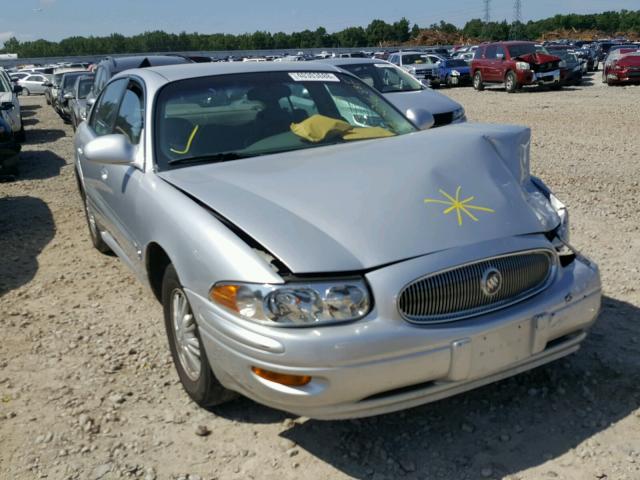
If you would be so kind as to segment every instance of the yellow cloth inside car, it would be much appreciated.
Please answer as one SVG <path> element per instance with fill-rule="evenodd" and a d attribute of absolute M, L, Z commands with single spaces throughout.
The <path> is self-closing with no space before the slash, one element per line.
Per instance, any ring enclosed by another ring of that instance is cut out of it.
<path fill-rule="evenodd" d="M 354 127 L 345 121 L 336 119 L 321 115 L 316 114 L 299 123 L 292 123 L 290 128 L 293 133 L 302 138 L 313 143 L 317 143 L 332 137 L 340 137 L 346 140 L 354 140 L 374 138 L 394 136 L 395 134 L 381 127 Z"/>

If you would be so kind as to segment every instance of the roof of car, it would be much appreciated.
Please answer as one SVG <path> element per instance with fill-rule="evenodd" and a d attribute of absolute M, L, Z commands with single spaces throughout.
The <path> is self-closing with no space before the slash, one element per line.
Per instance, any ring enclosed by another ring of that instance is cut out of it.
<path fill-rule="evenodd" d="M 141 56 L 117 57 L 108 57 L 102 60 L 100 63 L 108 63 L 111 65 L 112 71 L 118 72 L 136 68 L 143 68 L 157 66 L 181 64 L 189 64 L 193 61 L 187 58 L 175 55 L 139 55 Z"/>
<path fill-rule="evenodd" d="M 162 77 L 169 82 L 193 78 L 210 76 L 231 74 L 287 71 L 296 72 L 314 71 L 325 72 L 340 72 L 339 68 L 317 61 L 309 62 L 227 62 L 205 63 L 194 63 L 179 65 L 171 65 L 132 70 L 128 73 L 134 73 L 144 78 L 149 73 L 154 73 Z M 356 59 L 347 59 L 353 61 Z"/>
<path fill-rule="evenodd" d="M 327 58 L 329 59 L 316 60 L 317 62 L 322 63 L 339 66 L 343 65 L 366 64 L 378 64 L 382 63 L 386 64 L 390 62 L 381 59 L 363 58 Z"/>

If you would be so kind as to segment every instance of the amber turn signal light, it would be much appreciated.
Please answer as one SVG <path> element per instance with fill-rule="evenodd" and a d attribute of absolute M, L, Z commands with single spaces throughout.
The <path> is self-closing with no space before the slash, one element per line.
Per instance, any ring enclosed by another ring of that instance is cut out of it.
<path fill-rule="evenodd" d="M 306 385 L 311 381 L 312 377 L 310 376 L 304 376 L 285 374 L 275 372 L 255 367 L 251 367 L 252 371 L 258 376 L 267 380 L 287 386 L 298 387 Z"/>
<path fill-rule="evenodd" d="M 210 297 L 214 302 L 227 308 L 233 311 L 238 311 L 237 300 L 237 295 L 239 287 L 235 285 L 219 285 L 212 288 L 210 292 Z"/>

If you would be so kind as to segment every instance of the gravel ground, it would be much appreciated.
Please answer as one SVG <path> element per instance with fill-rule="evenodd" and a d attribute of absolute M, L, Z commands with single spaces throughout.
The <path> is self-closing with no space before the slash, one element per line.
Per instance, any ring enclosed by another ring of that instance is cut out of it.
<path fill-rule="evenodd" d="M 23 152 L 23 170 L 16 182 L 0 183 L 0 409 L 0 479 L 108 479 L 112 478 L 181 479 L 440 479 L 640 479 L 640 237 L 638 216 L 640 87 L 606 88 L 596 77 L 583 86 L 558 92 L 523 92 L 512 96 L 496 90 L 479 93 L 469 88 L 443 91 L 466 106 L 470 121 L 526 124 L 533 129 L 532 167 L 572 209 L 573 243 L 601 264 L 605 293 L 602 316 L 581 351 L 559 362 L 457 397 L 399 413 L 355 421 L 323 422 L 294 417 L 242 399 L 211 412 L 196 408 L 182 391 L 168 353 L 159 305 L 116 258 L 101 255 L 91 248 L 73 175 L 72 132 L 40 98 L 23 98 L 28 140 Z"/>

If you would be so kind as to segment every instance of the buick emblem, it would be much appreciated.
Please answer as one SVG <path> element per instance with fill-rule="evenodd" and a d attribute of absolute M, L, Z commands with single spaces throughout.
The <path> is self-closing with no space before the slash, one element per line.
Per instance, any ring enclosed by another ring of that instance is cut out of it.
<path fill-rule="evenodd" d="M 496 268 L 490 267 L 484 271 L 481 281 L 481 288 L 484 294 L 489 297 L 493 297 L 501 290 L 503 282 L 502 275 Z"/>

